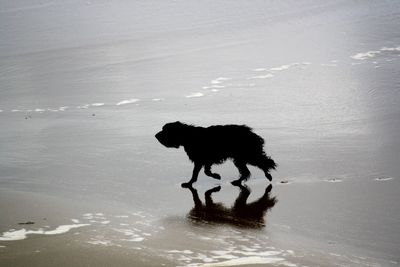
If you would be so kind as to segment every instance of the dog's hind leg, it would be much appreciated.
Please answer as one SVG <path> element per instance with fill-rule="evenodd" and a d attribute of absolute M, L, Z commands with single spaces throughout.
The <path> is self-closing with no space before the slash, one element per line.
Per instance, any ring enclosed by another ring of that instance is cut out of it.
<path fill-rule="evenodd" d="M 231 181 L 232 185 L 239 186 L 243 180 L 247 180 L 250 176 L 250 172 L 246 165 L 246 163 L 242 161 L 234 161 L 235 166 L 238 168 L 240 175 L 239 179 L 236 180 L 232 182 Z"/>
<path fill-rule="evenodd" d="M 191 186 L 192 186 L 193 183 L 197 181 L 198 175 L 203 166 L 203 165 L 199 163 L 195 163 L 194 166 L 194 167 L 191 180 L 189 182 L 183 183 L 181 185 L 182 187 L 187 188 Z"/>
<path fill-rule="evenodd" d="M 204 173 L 208 176 L 218 180 L 222 179 L 221 178 L 221 176 L 220 175 L 216 173 L 212 173 L 211 170 L 211 165 L 205 165 Z"/>

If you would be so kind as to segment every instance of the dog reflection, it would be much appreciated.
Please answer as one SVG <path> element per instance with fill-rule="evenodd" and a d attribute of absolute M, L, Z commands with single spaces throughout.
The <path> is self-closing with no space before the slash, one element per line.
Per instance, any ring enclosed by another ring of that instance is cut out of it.
<path fill-rule="evenodd" d="M 272 208 L 277 202 L 276 197 L 271 197 L 270 194 L 272 187 L 271 183 L 265 190 L 264 195 L 254 202 L 248 203 L 247 202 L 251 192 L 247 186 L 239 185 L 240 192 L 233 206 L 229 209 L 220 203 L 215 203 L 212 198 L 212 194 L 221 190 L 220 186 L 215 187 L 206 191 L 205 194 L 205 204 L 200 199 L 197 190 L 192 187 L 188 187 L 192 194 L 194 203 L 194 208 L 188 213 L 188 218 L 194 222 L 206 223 L 227 224 L 243 227 L 256 228 L 261 228 L 265 226 L 264 217 L 268 210 Z"/>

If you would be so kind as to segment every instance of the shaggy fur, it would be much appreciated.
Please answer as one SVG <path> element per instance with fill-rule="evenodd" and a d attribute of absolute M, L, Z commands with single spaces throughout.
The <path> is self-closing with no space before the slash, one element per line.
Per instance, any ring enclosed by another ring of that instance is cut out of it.
<path fill-rule="evenodd" d="M 200 171 L 204 166 L 204 171 L 206 175 L 217 179 L 221 178 L 219 174 L 210 172 L 212 164 L 222 164 L 226 159 L 231 159 L 240 172 L 240 178 L 231 183 L 235 185 L 240 185 L 243 180 L 247 180 L 251 173 L 245 164 L 249 164 L 257 167 L 264 171 L 266 177 L 271 181 L 272 177 L 269 173 L 269 169 L 275 169 L 276 165 L 274 161 L 266 155 L 263 149 L 264 141 L 261 137 L 254 133 L 248 126 L 242 125 L 219 125 L 211 126 L 206 128 L 189 125 L 176 121 L 178 122 L 168 123 L 162 127 L 162 131 L 158 132 L 155 136 L 161 144 L 167 147 L 177 148 L 183 146 L 190 160 L 194 163 L 194 167 L 192 177 L 190 181 L 181 185 L 185 187 L 191 186 L 196 180 Z"/>

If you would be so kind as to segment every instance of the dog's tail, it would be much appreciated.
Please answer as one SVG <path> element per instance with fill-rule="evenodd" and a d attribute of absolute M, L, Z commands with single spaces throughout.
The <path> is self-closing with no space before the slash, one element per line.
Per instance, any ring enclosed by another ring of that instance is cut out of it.
<path fill-rule="evenodd" d="M 265 154 L 265 152 L 261 152 L 259 155 L 259 156 L 251 158 L 249 161 L 250 164 L 255 166 L 261 169 L 265 172 L 267 172 L 271 169 L 276 169 L 277 165 L 273 159 Z"/>
<path fill-rule="evenodd" d="M 263 162 L 263 164 L 264 168 L 273 169 L 275 170 L 277 166 L 277 165 L 274 160 L 270 157 L 266 155 L 264 155 Z"/>

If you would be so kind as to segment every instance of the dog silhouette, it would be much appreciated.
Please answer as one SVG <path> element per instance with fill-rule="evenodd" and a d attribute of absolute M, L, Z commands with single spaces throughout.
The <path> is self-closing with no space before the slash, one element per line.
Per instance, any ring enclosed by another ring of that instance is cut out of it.
<path fill-rule="evenodd" d="M 273 159 L 266 155 L 263 148 L 264 142 L 263 138 L 253 132 L 251 128 L 245 125 L 215 125 L 206 128 L 185 124 L 178 121 L 176 122 L 168 123 L 163 126 L 162 131 L 158 132 L 155 136 L 160 143 L 169 148 L 178 148 L 182 145 L 190 160 L 194 163 L 194 167 L 190 181 L 182 184 L 182 187 L 190 187 L 197 179 L 200 171 L 204 166 L 204 172 L 206 175 L 216 179 L 221 179 L 220 175 L 211 171 L 212 164 L 220 164 L 228 159 L 232 159 L 235 166 L 239 169 L 240 178 L 232 182 L 233 185 L 239 185 L 250 177 L 250 172 L 246 165 L 249 164 L 257 167 L 261 169 L 269 181 L 273 180 L 268 170 L 276 168 L 276 164 Z"/>

